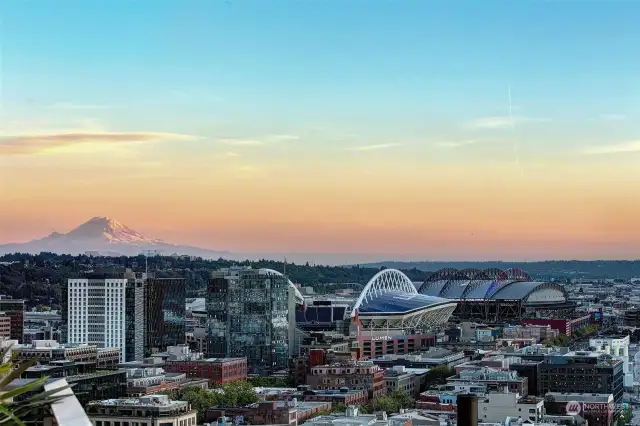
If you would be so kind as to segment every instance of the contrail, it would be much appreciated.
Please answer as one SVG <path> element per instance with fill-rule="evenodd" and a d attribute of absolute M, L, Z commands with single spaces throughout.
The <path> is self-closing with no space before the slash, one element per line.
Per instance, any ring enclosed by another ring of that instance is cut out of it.
<path fill-rule="evenodd" d="M 512 111 L 512 100 L 511 89 L 511 85 L 509 82 L 508 89 L 509 113 L 509 121 L 512 132 L 513 151 L 514 151 L 516 165 L 520 170 L 522 176 L 524 176 L 524 171 L 521 165 L 519 157 L 519 152 L 517 139 L 514 133 L 515 128 L 513 120 Z"/>

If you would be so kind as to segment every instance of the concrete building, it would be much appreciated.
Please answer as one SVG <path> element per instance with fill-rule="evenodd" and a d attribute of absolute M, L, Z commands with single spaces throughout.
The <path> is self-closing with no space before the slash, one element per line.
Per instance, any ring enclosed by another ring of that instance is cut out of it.
<path fill-rule="evenodd" d="M 28 344 L 17 344 L 12 346 L 12 350 L 16 355 L 17 360 L 23 361 L 37 358 L 39 363 L 44 364 L 48 364 L 55 361 L 71 361 L 85 363 L 92 363 L 98 368 L 115 368 L 119 362 L 120 356 L 120 348 L 100 348 L 95 345 L 81 344 L 61 344 L 55 341 L 49 340 L 38 340 Z"/>
<path fill-rule="evenodd" d="M 384 372 L 384 378 L 387 390 L 388 393 L 396 390 L 404 392 L 413 397 L 418 395 L 420 391 L 420 379 L 416 374 L 406 371 L 405 366 L 397 366 L 390 369 L 386 369 Z"/>
<path fill-rule="evenodd" d="M 488 390 L 506 389 L 510 392 L 524 395 L 528 395 L 528 381 L 526 377 L 520 377 L 516 371 L 502 371 L 489 368 L 484 368 L 480 370 L 473 370 L 461 371 L 458 375 L 447 378 L 447 385 L 466 384 L 475 384 L 486 385 Z"/>
<path fill-rule="evenodd" d="M 538 365 L 539 373 L 539 395 L 543 395 L 549 392 L 581 393 L 612 394 L 616 405 L 622 405 L 624 375 L 622 361 L 601 353 L 584 351 L 577 351 L 564 354 L 553 354 L 545 357 L 545 361 Z"/>
<path fill-rule="evenodd" d="M 515 419 L 520 418 L 524 421 L 537 422 L 541 422 L 544 414 L 544 403 L 543 399 L 532 396 L 522 397 L 516 393 L 490 393 L 482 397 L 478 397 L 478 420 L 482 422 L 492 422 L 504 424 L 505 419 L 509 417 Z"/>
<path fill-rule="evenodd" d="M 624 384 L 624 388 L 632 388 L 634 378 L 632 365 L 629 352 L 630 340 L 629 334 L 624 336 L 612 336 L 589 339 L 589 346 L 597 352 L 613 356 L 613 357 L 622 361 L 623 362 Z"/>
<path fill-rule="evenodd" d="M 445 366 L 451 368 L 468 360 L 463 351 L 453 351 L 441 348 L 430 348 L 429 350 L 421 352 L 417 354 L 407 354 L 403 355 L 397 354 L 389 354 L 383 355 L 372 360 L 375 364 L 384 368 L 388 368 L 401 365 L 406 367 L 415 368 L 432 368 L 438 366 Z"/>
<path fill-rule="evenodd" d="M 609 394 L 585 393 L 566 393 L 550 392 L 545 395 L 545 407 L 547 414 L 554 415 L 578 415 L 588 421 L 588 426 L 613 426 L 615 423 L 615 404 L 613 395 Z M 571 408 L 574 412 L 568 413 L 566 408 Z"/>
<path fill-rule="evenodd" d="M 167 395 L 150 395 L 145 397 L 124 399 L 114 399 L 92 402 L 87 405 L 85 410 L 93 426 L 105 426 L 117 424 L 136 424 L 148 426 L 195 426 L 197 422 L 197 412 L 191 408 L 187 401 L 171 401 Z"/>
<path fill-rule="evenodd" d="M 68 313 L 68 342 L 78 344 L 91 344 L 101 347 L 117 347 L 121 349 L 121 360 L 125 361 L 126 341 L 125 335 L 126 319 L 126 295 L 127 279 L 106 279 L 102 280 L 88 279 L 69 279 L 68 284 L 68 297 L 67 301 Z"/>

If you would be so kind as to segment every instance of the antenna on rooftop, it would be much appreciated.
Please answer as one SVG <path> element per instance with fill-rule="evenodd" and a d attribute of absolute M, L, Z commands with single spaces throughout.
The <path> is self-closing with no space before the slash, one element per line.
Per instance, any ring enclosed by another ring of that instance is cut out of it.
<path fill-rule="evenodd" d="M 148 276 L 148 258 L 151 256 L 156 256 L 159 254 L 157 250 L 144 250 L 141 254 L 145 256 L 145 278 L 149 277 Z"/>

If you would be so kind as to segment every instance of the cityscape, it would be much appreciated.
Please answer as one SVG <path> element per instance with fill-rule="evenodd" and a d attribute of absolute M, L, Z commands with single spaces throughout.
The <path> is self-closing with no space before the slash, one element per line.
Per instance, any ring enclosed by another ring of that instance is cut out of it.
<path fill-rule="evenodd" d="M 25 426 L 640 426 L 640 175 L 640 1 L 365 0 L 13 0 L 0 5 L 0 425 Z"/>

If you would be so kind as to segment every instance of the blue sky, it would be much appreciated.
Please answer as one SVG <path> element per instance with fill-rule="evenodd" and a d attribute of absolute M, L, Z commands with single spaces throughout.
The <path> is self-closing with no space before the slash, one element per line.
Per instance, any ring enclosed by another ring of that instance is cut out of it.
<path fill-rule="evenodd" d="M 286 121 L 314 120 L 359 121 L 375 116 L 403 122 L 431 112 L 447 117 L 494 115 L 504 112 L 507 83 L 512 83 L 516 104 L 525 101 L 528 115 L 575 115 L 637 110 L 639 93 L 640 35 L 636 19 L 640 14 L 640 3 L 632 1 L 458 1 L 260 1 L 254 0 L 154 1 L 39 1 L 5 3 L 3 35 L 3 66 L 5 102 L 58 102 L 63 97 L 74 103 L 95 103 L 144 108 L 150 103 L 172 102 L 171 93 L 190 90 L 202 97 L 202 103 L 223 98 L 229 115 L 240 116 L 267 113 L 269 120 Z M 404 105 L 403 110 L 389 105 Z"/>

